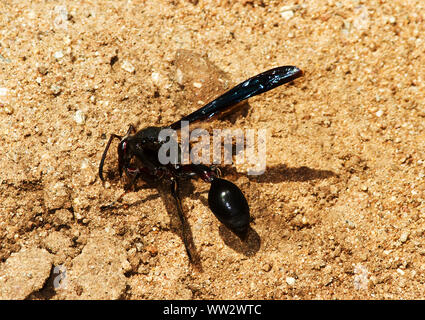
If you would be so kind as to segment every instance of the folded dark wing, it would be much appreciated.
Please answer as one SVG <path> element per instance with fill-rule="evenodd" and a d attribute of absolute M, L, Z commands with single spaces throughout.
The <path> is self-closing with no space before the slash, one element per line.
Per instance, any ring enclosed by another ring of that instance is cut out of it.
<path fill-rule="evenodd" d="M 264 72 L 242 82 L 214 100 L 210 102 L 198 110 L 186 116 L 168 127 L 175 130 L 181 128 L 181 121 L 187 121 L 190 123 L 201 120 L 206 120 L 214 116 L 222 113 L 229 109 L 236 104 L 251 97 L 268 91 L 281 85 L 289 82 L 303 75 L 303 71 L 294 66 L 281 66 Z"/>

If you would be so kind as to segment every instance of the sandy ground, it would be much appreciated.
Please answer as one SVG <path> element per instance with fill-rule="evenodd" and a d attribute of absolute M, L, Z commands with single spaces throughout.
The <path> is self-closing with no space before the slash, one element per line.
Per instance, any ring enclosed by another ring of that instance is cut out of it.
<path fill-rule="evenodd" d="M 4 299 L 168 299 L 422 299 L 425 291 L 425 150 L 425 53 L 425 4 L 419 0 L 371 1 L 317 0 L 288 2 L 260 0 L 228 1 L 94 1 L 57 2 L 1 1 L 0 12 L 0 297 Z M 178 219 L 167 192 L 140 183 L 135 192 L 128 193 L 117 208 L 103 211 L 99 209 L 119 197 L 127 181 L 117 175 L 116 141 L 108 155 L 105 168 L 107 183 L 103 185 L 96 174 L 100 158 L 110 133 L 124 134 L 131 122 L 139 128 L 151 125 L 167 125 L 192 111 L 233 84 L 278 65 L 296 65 L 305 71 L 304 78 L 249 100 L 249 106 L 240 115 L 207 124 L 212 128 L 267 129 L 267 171 L 261 176 L 248 176 L 243 165 L 224 166 L 223 175 L 240 187 L 248 199 L 253 219 L 247 242 L 241 242 L 217 221 L 207 207 L 208 185 L 200 180 L 183 186 L 183 205 L 200 261 L 201 271 L 190 265 L 181 239 Z"/>

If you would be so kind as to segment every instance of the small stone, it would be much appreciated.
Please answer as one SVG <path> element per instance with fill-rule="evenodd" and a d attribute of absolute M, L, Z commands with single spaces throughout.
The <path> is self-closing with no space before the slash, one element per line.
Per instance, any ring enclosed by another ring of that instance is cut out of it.
<path fill-rule="evenodd" d="M 50 89 L 52 93 L 54 96 L 58 96 L 62 91 L 62 90 L 61 86 L 57 85 L 58 84 L 54 84 L 52 85 L 51 85 Z"/>
<path fill-rule="evenodd" d="M 378 117 L 381 117 L 384 113 L 382 110 L 378 110 L 376 113 L 377 118 Z"/>
<path fill-rule="evenodd" d="M 86 118 L 84 112 L 80 110 L 77 110 L 74 116 L 74 119 L 77 124 L 81 125 L 85 123 Z"/>
<path fill-rule="evenodd" d="M 294 15 L 294 13 L 291 6 L 282 6 L 280 10 L 280 14 L 283 19 L 287 21 L 287 20 L 291 19 Z"/>
<path fill-rule="evenodd" d="M 409 232 L 405 231 L 407 232 L 403 232 L 399 239 L 401 243 L 404 243 L 408 240 L 409 236 Z"/>
<path fill-rule="evenodd" d="M 121 68 L 126 71 L 130 73 L 135 73 L 135 67 L 128 61 L 126 60 L 125 59 L 121 65 Z"/>
<path fill-rule="evenodd" d="M 76 210 L 74 210 L 73 217 L 78 221 L 79 221 L 83 220 L 84 216 L 82 215 L 80 211 Z M 73 200 L 74 204 L 77 202 L 79 202 L 75 200 L 80 198 L 76 198 Z"/>
<path fill-rule="evenodd" d="M 46 75 L 48 72 L 48 68 L 45 66 L 39 66 L 37 69 L 38 72 L 42 75 Z"/>
<path fill-rule="evenodd" d="M 140 252 L 142 251 L 144 247 L 143 243 L 139 243 L 141 242 L 135 244 L 136 248 L 137 251 Z"/>
<path fill-rule="evenodd" d="M 295 285 L 296 279 L 292 277 L 286 277 L 286 283 L 291 286 Z"/>
<path fill-rule="evenodd" d="M 152 80 L 155 84 L 159 84 L 160 80 L 160 74 L 157 72 L 153 72 L 151 75 Z"/>
<path fill-rule="evenodd" d="M 269 263 L 264 263 L 262 266 L 262 270 L 266 272 L 267 272 L 271 271 L 272 267 L 273 266 Z"/>
<path fill-rule="evenodd" d="M 63 52 L 62 51 L 58 51 L 54 53 L 54 58 L 58 60 L 63 58 L 64 56 Z"/>
<path fill-rule="evenodd" d="M 202 83 L 196 82 L 194 82 L 193 85 L 195 88 L 201 88 L 202 87 Z"/>
<path fill-rule="evenodd" d="M 179 85 L 183 85 L 184 84 L 183 82 L 184 78 L 183 73 L 180 69 L 177 69 L 176 72 L 176 80 Z"/>
<path fill-rule="evenodd" d="M 7 98 L 9 94 L 9 89 L 4 87 L 0 87 L 0 102 L 8 102 Z"/>
<path fill-rule="evenodd" d="M 1 106 L 3 110 L 7 115 L 12 115 L 14 113 L 14 109 L 9 105 L 4 105 L 0 104 L 0 108 Z"/>

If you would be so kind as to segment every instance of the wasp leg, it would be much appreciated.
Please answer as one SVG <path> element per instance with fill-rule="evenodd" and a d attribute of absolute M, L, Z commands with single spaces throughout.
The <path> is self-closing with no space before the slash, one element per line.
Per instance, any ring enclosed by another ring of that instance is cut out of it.
<path fill-rule="evenodd" d="M 108 142 L 102 155 L 101 161 L 99 165 L 99 176 L 102 182 L 103 181 L 104 181 L 103 173 L 103 169 L 104 163 L 107 153 L 108 150 L 113 139 L 116 139 L 114 138 L 121 140 L 122 138 L 123 137 L 115 134 L 111 134 L 110 138 Z"/>

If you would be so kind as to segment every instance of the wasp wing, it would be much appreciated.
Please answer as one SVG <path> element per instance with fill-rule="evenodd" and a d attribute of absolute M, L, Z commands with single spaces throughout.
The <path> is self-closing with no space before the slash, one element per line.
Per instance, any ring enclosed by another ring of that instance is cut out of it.
<path fill-rule="evenodd" d="M 196 111 L 186 116 L 169 126 L 169 128 L 176 130 L 180 128 L 183 121 L 191 123 L 197 121 L 209 119 L 230 109 L 231 107 L 244 100 L 268 91 L 281 85 L 289 82 L 303 75 L 303 71 L 294 66 L 281 66 L 264 72 L 246 80 L 234 87 Z"/>

